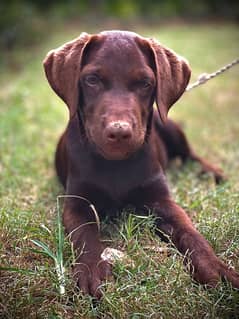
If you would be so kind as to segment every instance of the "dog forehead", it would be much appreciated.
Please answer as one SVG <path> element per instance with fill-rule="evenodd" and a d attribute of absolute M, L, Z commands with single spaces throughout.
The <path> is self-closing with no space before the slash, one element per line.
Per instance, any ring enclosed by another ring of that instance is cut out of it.
<path fill-rule="evenodd" d="M 98 34 L 104 35 L 110 37 L 126 37 L 130 38 L 141 37 L 140 35 L 136 33 L 131 31 L 121 30 L 104 30 L 106 31 L 102 31 Z"/>
<path fill-rule="evenodd" d="M 126 39 L 135 39 L 136 37 L 141 38 L 143 38 L 138 34 L 136 33 L 131 31 L 117 30 L 106 30 L 108 31 L 104 31 L 100 32 L 100 34 L 105 36 L 109 39 L 119 39 L 117 40 Z"/>
<path fill-rule="evenodd" d="M 106 43 L 106 47 L 119 50 L 119 52 L 123 53 L 123 50 L 127 50 L 134 49 L 136 45 L 135 38 L 136 40 L 137 34 L 132 32 L 126 31 L 106 31 L 101 33 L 102 36 L 103 34 L 105 45 Z"/>
<path fill-rule="evenodd" d="M 110 31 L 104 31 L 98 34 L 102 37 L 102 44 L 98 47 L 97 52 L 98 57 L 104 57 L 105 61 L 109 62 L 110 58 L 114 56 L 117 57 L 119 63 L 122 58 L 126 61 L 132 60 L 136 57 L 142 57 L 143 55 L 141 50 L 138 44 L 138 40 L 143 38 L 141 36 L 133 32 L 127 31 L 114 30 Z"/>

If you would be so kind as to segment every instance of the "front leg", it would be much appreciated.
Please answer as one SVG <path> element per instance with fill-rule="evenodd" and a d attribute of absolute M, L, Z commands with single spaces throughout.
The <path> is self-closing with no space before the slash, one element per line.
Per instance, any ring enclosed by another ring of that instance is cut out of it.
<path fill-rule="evenodd" d="M 89 204 L 82 199 L 78 198 L 69 198 L 71 197 L 65 199 L 63 217 L 63 223 L 66 231 L 69 235 L 70 239 L 72 242 L 76 257 L 76 262 L 74 266 L 74 277 L 78 285 L 84 294 L 89 294 L 97 298 L 101 298 L 101 292 L 99 288 L 102 281 L 106 279 L 111 273 L 111 266 L 105 261 L 101 259 L 101 255 L 103 248 L 101 244 L 99 231 L 94 213 Z"/>
<path fill-rule="evenodd" d="M 191 221 L 183 209 L 176 204 L 172 199 L 168 198 L 166 199 L 161 199 L 159 203 L 154 204 L 154 212 L 158 219 L 158 225 L 165 234 L 171 237 L 173 243 L 180 252 L 186 256 L 186 261 L 189 263 L 192 276 L 197 281 L 210 287 L 215 287 L 220 280 L 221 279 L 225 279 L 231 283 L 234 288 L 239 288 L 239 274 L 232 269 L 231 269 L 218 258 L 209 244 L 203 236 L 196 230 Z"/>

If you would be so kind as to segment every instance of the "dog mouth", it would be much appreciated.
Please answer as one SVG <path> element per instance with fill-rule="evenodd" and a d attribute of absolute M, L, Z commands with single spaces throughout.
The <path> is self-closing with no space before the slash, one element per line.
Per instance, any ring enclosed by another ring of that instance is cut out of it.
<path fill-rule="evenodd" d="M 98 150 L 99 153 L 107 160 L 124 160 L 128 158 L 139 149 L 142 144 L 141 142 L 140 145 L 129 145 L 131 146 L 125 145 L 121 145 L 114 143 L 116 144 L 105 144 L 101 146 L 96 146 Z"/>

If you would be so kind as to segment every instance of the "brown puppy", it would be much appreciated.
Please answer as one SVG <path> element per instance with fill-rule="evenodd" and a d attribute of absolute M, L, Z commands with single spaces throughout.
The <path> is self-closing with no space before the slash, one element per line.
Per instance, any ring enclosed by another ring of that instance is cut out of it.
<path fill-rule="evenodd" d="M 120 209 L 128 204 L 132 204 L 137 208 L 149 207 L 158 219 L 157 226 L 170 238 L 181 253 L 186 254 L 192 269 L 192 276 L 200 283 L 215 286 L 221 278 L 226 278 L 235 287 L 239 288 L 239 275 L 219 260 L 206 240 L 199 234 L 186 214 L 171 198 L 164 175 L 164 170 L 169 160 L 178 156 L 183 160 L 192 159 L 201 163 L 203 171 L 211 171 L 218 182 L 222 177 L 220 170 L 198 157 L 191 149 L 182 131 L 174 122 L 167 120 L 168 110 L 184 92 L 190 77 L 190 69 L 187 63 L 173 52 L 152 39 L 145 39 L 132 32 L 108 31 L 95 35 L 83 34 L 78 38 L 49 53 L 44 62 L 45 72 L 50 85 L 69 107 L 70 117 L 66 131 L 61 138 L 56 151 L 56 167 L 58 175 L 68 195 L 83 196 L 93 203 L 101 216 Z M 110 265 L 101 259 L 102 246 L 94 215 L 87 202 L 78 198 L 65 198 L 63 218 L 65 229 L 69 233 L 77 255 L 77 261 L 74 271 L 77 282 L 83 292 L 100 297 L 99 285 L 111 273 Z M 159 114 L 152 108 L 155 100 Z"/>

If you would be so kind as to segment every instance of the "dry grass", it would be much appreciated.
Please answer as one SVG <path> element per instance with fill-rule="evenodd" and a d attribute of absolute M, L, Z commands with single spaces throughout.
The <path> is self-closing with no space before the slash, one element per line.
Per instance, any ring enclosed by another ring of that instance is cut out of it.
<path fill-rule="evenodd" d="M 132 215 L 122 218 L 117 225 L 104 225 L 104 231 L 110 246 L 123 249 L 129 256 L 131 262 L 119 262 L 114 266 L 115 282 L 105 283 L 105 296 L 101 303 L 96 305 L 92 302 L 90 297 L 83 297 L 71 280 L 71 271 L 72 253 L 69 245 L 66 241 L 63 251 L 66 270 L 66 292 L 63 296 L 59 294 L 58 281 L 53 260 L 47 256 L 35 252 L 36 247 L 30 240 L 35 239 L 46 244 L 55 252 L 57 239 L 56 224 L 56 197 L 62 191 L 55 178 L 53 166 L 53 154 L 57 140 L 67 121 L 67 111 L 65 106 L 50 90 L 43 74 L 41 61 L 47 51 L 80 33 L 76 27 L 71 26 L 52 36 L 47 43 L 27 52 L 14 52 L 14 58 L 17 62 L 17 68 L 3 63 L 0 78 L 0 97 L 1 101 L 0 114 L 0 140 L 1 144 L 0 163 L 0 256 L 1 263 L 0 300 L 0 319 L 43 318 L 128 318 L 238 318 L 239 310 L 239 294 L 228 286 L 222 284 L 217 289 L 207 290 L 193 283 L 182 267 L 182 257 L 174 249 L 170 249 L 170 257 L 162 255 L 146 247 L 163 245 L 153 234 L 151 229 L 152 223 L 151 217 L 145 221 L 145 228 L 141 227 L 141 219 Z M 209 241 L 222 259 L 239 269 L 238 255 L 239 235 L 239 184 L 237 175 L 239 168 L 239 127 L 238 66 L 204 86 L 186 94 L 171 112 L 171 116 L 183 123 L 187 134 L 198 152 L 222 166 L 230 180 L 225 184 L 216 188 L 211 177 L 197 178 L 198 166 L 189 165 L 180 170 L 173 167 L 168 176 L 174 196 L 178 203 L 186 209 L 199 229 Z M 239 34 L 236 25 L 186 25 L 148 29 L 139 27 L 134 30 L 147 36 L 153 36 L 182 55 L 186 56 L 193 68 L 193 79 L 202 72 L 211 72 L 235 58 L 238 53 Z"/>

